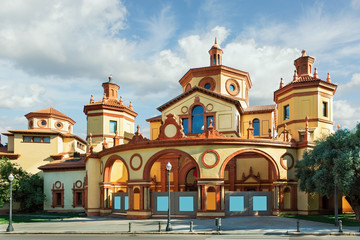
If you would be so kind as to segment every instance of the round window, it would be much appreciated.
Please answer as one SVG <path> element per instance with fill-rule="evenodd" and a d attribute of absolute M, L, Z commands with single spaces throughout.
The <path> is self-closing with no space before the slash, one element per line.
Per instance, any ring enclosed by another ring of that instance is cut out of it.
<path fill-rule="evenodd" d="M 231 91 L 235 91 L 235 87 L 234 84 L 231 84 L 229 87 L 229 88 Z"/>
<path fill-rule="evenodd" d="M 59 124 L 58 122 L 56 126 L 60 128 L 61 126 L 60 122 Z"/>
<path fill-rule="evenodd" d="M 47 123 L 46 120 L 42 120 L 41 123 L 42 126 L 46 126 Z"/>
<path fill-rule="evenodd" d="M 210 83 L 206 83 L 204 86 L 205 89 L 210 89 L 211 88 L 211 84 Z"/>

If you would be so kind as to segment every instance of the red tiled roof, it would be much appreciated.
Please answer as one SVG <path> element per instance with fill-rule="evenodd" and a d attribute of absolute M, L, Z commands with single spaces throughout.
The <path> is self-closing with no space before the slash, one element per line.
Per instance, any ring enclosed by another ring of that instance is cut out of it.
<path fill-rule="evenodd" d="M 9 132 L 1 134 L 9 136 L 16 134 L 14 133 L 23 134 L 40 134 L 55 135 L 59 135 L 66 138 L 74 138 L 80 141 L 85 144 L 87 143 L 86 141 L 76 135 L 69 133 L 65 133 L 59 132 L 55 130 L 48 129 L 44 129 L 38 128 L 40 129 L 34 129 L 16 130 L 9 130 Z"/>
<path fill-rule="evenodd" d="M 251 106 L 245 109 L 244 108 L 244 112 L 245 114 L 254 113 L 267 112 L 271 112 L 275 111 L 276 107 L 276 105 L 274 104 L 272 105 L 267 105 L 255 106 Z"/>
<path fill-rule="evenodd" d="M 41 116 L 45 115 L 46 116 L 53 117 L 57 117 L 68 120 L 73 124 L 75 124 L 75 121 L 66 115 L 53 108 L 48 108 L 40 110 L 31 112 L 25 115 L 25 117 L 29 119 L 31 117 L 40 115 Z"/>
<path fill-rule="evenodd" d="M 162 115 L 160 115 L 147 119 L 145 120 L 149 122 L 157 121 L 161 121 L 162 119 Z"/>
<path fill-rule="evenodd" d="M 60 171 L 66 169 L 74 169 L 85 170 L 85 165 L 84 156 L 80 157 L 82 158 L 70 158 L 66 160 L 56 160 L 44 165 L 40 166 L 39 169 L 44 171 L 53 170 L 55 171 L 58 170 Z"/>

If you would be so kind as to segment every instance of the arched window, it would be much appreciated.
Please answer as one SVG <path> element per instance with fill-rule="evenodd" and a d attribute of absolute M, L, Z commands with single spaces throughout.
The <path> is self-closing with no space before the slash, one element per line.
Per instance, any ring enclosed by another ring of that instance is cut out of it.
<path fill-rule="evenodd" d="M 260 136 L 260 123 L 259 119 L 255 119 L 253 120 L 254 136 Z"/>
<path fill-rule="evenodd" d="M 192 110 L 192 133 L 200 133 L 204 131 L 204 109 L 203 107 L 198 105 L 199 106 L 195 106 Z"/>

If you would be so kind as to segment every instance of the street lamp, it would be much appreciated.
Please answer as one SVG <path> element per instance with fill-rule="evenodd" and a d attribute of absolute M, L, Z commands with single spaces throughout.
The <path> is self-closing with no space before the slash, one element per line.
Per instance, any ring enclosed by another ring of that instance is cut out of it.
<path fill-rule="evenodd" d="M 14 177 L 12 173 L 10 173 L 10 176 L 9 174 L 8 179 L 10 183 L 10 202 L 9 219 L 9 224 L 6 231 L 9 232 L 15 231 L 14 230 L 14 229 L 12 225 L 12 182 L 14 179 Z"/>
<path fill-rule="evenodd" d="M 168 171 L 168 218 L 167 222 L 166 231 L 172 231 L 172 228 L 170 220 L 170 173 L 172 166 L 169 161 L 166 166 L 166 170 Z"/>

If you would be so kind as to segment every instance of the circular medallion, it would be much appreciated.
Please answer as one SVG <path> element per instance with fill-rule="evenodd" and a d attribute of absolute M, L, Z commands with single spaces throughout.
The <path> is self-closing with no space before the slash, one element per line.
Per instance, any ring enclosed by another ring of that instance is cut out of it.
<path fill-rule="evenodd" d="M 234 96 L 238 95 L 240 91 L 240 87 L 238 82 L 234 79 L 228 79 L 225 84 L 226 89 L 229 94 L 233 96 Z"/>
<path fill-rule="evenodd" d="M 204 88 L 208 90 L 214 91 L 216 84 L 215 80 L 213 78 L 209 77 L 204 77 L 206 78 L 201 79 L 198 85 L 200 85 L 198 86 Z"/>
<path fill-rule="evenodd" d="M 61 187 L 61 182 L 60 181 L 56 181 L 54 185 L 56 189 L 62 188 Z"/>
<path fill-rule="evenodd" d="M 38 126 L 42 128 L 45 128 L 47 125 L 47 121 L 43 119 L 44 120 L 39 120 L 37 123 Z"/>
<path fill-rule="evenodd" d="M 170 124 L 166 126 L 165 129 L 164 134 L 165 132 L 166 137 L 171 138 L 175 136 L 177 132 L 177 129 L 175 125 L 174 124 Z"/>
<path fill-rule="evenodd" d="M 215 151 L 210 149 L 210 150 L 205 151 L 202 155 L 201 161 L 205 167 L 212 168 L 218 165 L 220 159 L 219 154 Z"/>
<path fill-rule="evenodd" d="M 183 106 L 181 109 L 181 112 L 185 114 L 186 113 L 188 113 L 188 107 L 187 106 Z"/>
<path fill-rule="evenodd" d="M 214 107 L 213 106 L 211 103 L 207 105 L 206 104 L 206 108 L 208 111 L 212 111 Z"/>
<path fill-rule="evenodd" d="M 136 154 L 132 155 L 132 156 L 130 160 L 130 167 L 135 171 L 140 169 L 142 165 L 142 159 L 141 155 L 137 154 Z"/>
<path fill-rule="evenodd" d="M 55 127 L 58 129 L 62 129 L 63 128 L 63 124 L 62 123 L 58 121 L 58 122 L 55 123 Z"/>
<path fill-rule="evenodd" d="M 81 188 L 82 187 L 82 183 L 79 179 L 78 182 L 77 180 L 75 184 L 76 188 Z"/>
<path fill-rule="evenodd" d="M 285 153 L 280 159 L 280 163 L 282 167 L 286 170 L 289 170 L 293 168 L 294 164 L 294 159 L 292 155 L 288 153 Z"/>

